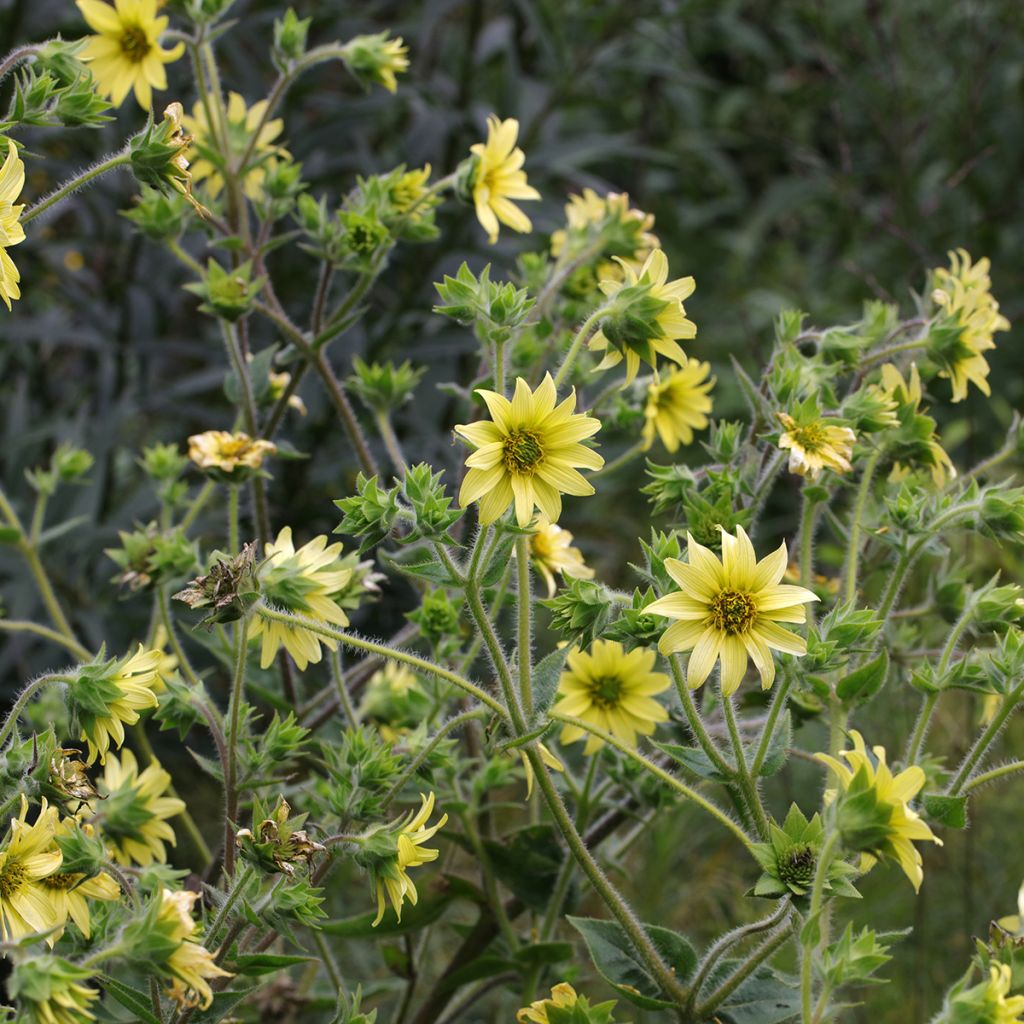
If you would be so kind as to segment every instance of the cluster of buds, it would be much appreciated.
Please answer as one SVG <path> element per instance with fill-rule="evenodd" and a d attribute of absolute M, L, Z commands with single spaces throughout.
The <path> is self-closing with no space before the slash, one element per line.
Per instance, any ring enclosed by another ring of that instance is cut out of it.
<path fill-rule="evenodd" d="M 446 274 L 441 284 L 434 284 L 442 303 L 434 307 L 434 312 L 447 316 L 464 326 L 471 326 L 479 341 L 492 344 L 504 344 L 526 320 L 535 303 L 526 289 L 517 287 L 510 283 L 490 280 L 490 265 L 485 266 L 477 278 L 463 261 L 454 278 Z"/>

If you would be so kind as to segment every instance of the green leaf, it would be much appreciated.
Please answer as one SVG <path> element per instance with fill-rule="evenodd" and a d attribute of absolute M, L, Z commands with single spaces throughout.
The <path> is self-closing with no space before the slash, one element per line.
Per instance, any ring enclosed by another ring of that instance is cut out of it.
<path fill-rule="evenodd" d="M 431 556 L 416 562 L 403 562 L 382 554 L 381 561 L 400 572 L 407 575 L 446 585 L 454 585 L 457 581 L 453 580 L 447 568 L 435 557 Z"/>
<path fill-rule="evenodd" d="M 929 817 L 946 826 L 963 830 L 967 825 L 967 796 L 953 796 L 941 794 L 923 794 L 923 805 Z"/>
<path fill-rule="evenodd" d="M 554 828 L 548 824 L 522 828 L 499 842 L 487 840 L 484 845 L 496 875 L 512 892 L 528 906 L 540 911 L 546 908 L 564 857 L 563 849 Z"/>
<path fill-rule="evenodd" d="M 620 925 L 615 922 L 569 916 L 567 920 L 583 937 L 595 966 L 602 977 L 623 996 L 638 1005 L 647 1009 L 661 1009 L 673 1007 L 674 1003 L 666 999 Z M 685 982 L 695 971 L 698 958 L 693 946 L 682 936 L 666 928 L 645 924 L 643 928 L 679 982 Z"/>
<path fill-rule="evenodd" d="M 574 949 L 571 943 L 565 942 L 544 942 L 522 947 L 512 956 L 515 961 L 531 966 L 545 966 L 571 959 L 574 954 Z"/>
<path fill-rule="evenodd" d="M 867 701 L 884 685 L 889 669 L 889 658 L 887 650 L 883 649 L 880 654 L 838 682 L 836 692 L 840 699 L 849 704 L 858 704 Z"/>
<path fill-rule="evenodd" d="M 794 981 L 769 967 L 762 966 L 727 998 L 725 1002 L 714 1009 L 714 1018 L 726 1024 L 776 1024 L 793 1019 L 800 1011 L 800 996 Z M 709 980 L 709 988 L 714 988 L 712 981 L 720 982 L 732 968 L 738 965 L 739 961 L 725 961 Z"/>
<path fill-rule="evenodd" d="M 316 961 L 314 957 L 265 954 L 238 955 L 231 963 L 231 969 L 233 973 L 249 976 L 261 976 L 296 964 Z"/>
<path fill-rule="evenodd" d="M 705 753 L 700 748 L 686 747 L 675 744 L 652 741 L 657 747 L 687 769 L 702 778 L 722 782 L 728 781 L 721 773 Z"/>
<path fill-rule="evenodd" d="M 443 983 L 438 987 L 438 992 L 448 992 L 459 988 L 474 981 L 492 977 L 510 971 L 521 974 L 521 967 L 508 958 L 495 955 L 484 955 L 463 965 L 445 977 Z"/>
<path fill-rule="evenodd" d="M 149 995 L 124 984 L 108 975 L 102 975 L 102 981 L 103 989 L 118 1002 L 137 1016 L 141 1024 L 163 1024 L 152 1012 Z"/>
<path fill-rule="evenodd" d="M 532 684 L 536 721 L 543 721 L 555 700 L 558 682 L 563 670 L 566 659 L 571 650 L 571 646 L 567 645 L 549 654 L 533 667 Z"/>
<path fill-rule="evenodd" d="M 0 544 L 16 544 L 21 540 L 22 534 L 19 529 L 12 527 L 0 527 Z"/>
<path fill-rule="evenodd" d="M 777 724 L 758 774 L 762 776 L 769 776 L 778 772 L 785 764 L 788 758 L 788 751 L 792 744 L 792 722 L 789 710 L 785 711 Z"/>

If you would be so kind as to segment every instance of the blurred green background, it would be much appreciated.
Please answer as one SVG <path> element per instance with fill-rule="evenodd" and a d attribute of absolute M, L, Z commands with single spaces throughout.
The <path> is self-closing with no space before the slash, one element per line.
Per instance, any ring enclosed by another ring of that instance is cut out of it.
<path fill-rule="evenodd" d="M 774 314 L 795 305 L 820 324 L 855 318 L 865 298 L 904 302 L 953 246 L 993 259 L 993 289 L 1010 321 L 1021 319 L 1024 272 L 1024 27 L 1019 0 L 936 4 L 919 0 L 636 2 L 431 1 L 422 3 L 296 4 L 299 15 L 313 17 L 312 43 L 390 27 L 410 46 L 412 66 L 394 99 L 380 89 L 364 95 L 337 64 L 318 68 L 293 90 L 284 109 L 287 142 L 315 190 L 337 200 L 359 173 L 430 162 L 438 175 L 455 168 L 491 112 L 520 118 L 530 180 L 546 197 L 528 210 L 541 234 L 558 227 L 567 193 L 586 187 L 629 191 L 635 205 L 652 213 L 675 275 L 695 274 L 698 290 L 687 306 L 700 331 L 690 353 L 711 361 L 719 378 L 715 415 L 743 415 L 728 356 L 756 368 L 770 348 Z M 231 424 L 222 389 L 225 366 L 214 323 L 198 315 L 182 269 L 169 255 L 131 235 L 128 222 L 111 214 L 130 203 L 131 182 L 109 179 L 39 223 L 16 253 L 25 298 L 0 319 L 0 464 L 5 490 L 28 501 L 23 471 L 44 461 L 58 440 L 75 440 L 98 458 L 89 485 L 58 496 L 54 515 L 86 520 L 52 546 L 56 584 L 89 642 L 126 643 L 145 629 L 146 601 L 121 602 L 103 551 L 123 528 L 152 517 L 156 505 L 134 462 L 139 446 Z M 884 927 L 916 926 L 888 973 L 894 984 L 867 992 L 868 1008 L 848 1019 L 897 1022 L 927 1020 L 993 916 L 1012 912 L 1024 865 L 1019 790 L 1009 787 L 977 800 L 972 828 L 926 854 L 927 881 L 920 897 L 881 868 L 864 885 L 874 914 L 884 906 Z M 532 243 L 507 234 L 491 249 L 468 209 L 448 204 L 440 216 L 442 241 L 398 252 L 371 299 L 371 313 L 332 352 L 340 376 L 354 354 L 412 359 L 431 368 L 418 398 L 398 424 L 416 458 L 452 468 L 449 409 L 433 390 L 437 382 L 456 378 L 475 344 L 470 336 L 430 313 L 434 282 L 465 258 L 475 269 L 492 260 L 498 277 L 514 273 L 515 254 Z M 731 849 L 682 816 L 634 848 L 670 886 L 636 894 L 642 911 L 702 939 L 734 919 L 750 872 L 737 873 Z M 337 522 L 330 500 L 349 491 L 355 463 L 312 379 L 302 387 L 311 415 L 290 422 L 285 436 L 314 459 L 281 464 L 270 494 L 273 520 L 307 538 Z M 996 447 L 1024 388 L 1015 332 L 1001 336 L 991 378 L 996 392 L 938 412 L 955 462 L 964 467 Z M 639 552 L 619 526 L 631 502 L 642 535 L 648 518 L 640 469 L 620 475 L 613 493 L 570 509 L 569 524 L 606 580 L 633 585 L 624 564 Z M 117 147 L 142 121 L 131 103 L 101 132 L 31 131 L 28 194 L 36 197 L 86 162 Z M 267 54 L 278 3 L 238 1 L 232 13 L 240 20 L 221 47 L 225 84 L 251 102 L 265 95 L 273 76 Z M 72 3 L 61 0 L 6 0 L 0 7 L 0 46 L 85 30 Z M 313 287 L 314 261 L 271 261 L 281 297 L 300 317 Z M 48 662 L 38 645 L 18 640 L 0 647 L 0 672 L 10 690 Z M 37 613 L 33 591 L 17 560 L 0 550 L 0 583 L 9 614 Z M 876 738 L 892 744 L 907 733 L 915 702 L 890 691 Z M 975 709 L 947 708 L 936 747 L 965 748 Z M 817 775 L 799 765 L 777 783 L 779 801 L 815 785 Z M 171 88 L 161 99 L 192 102 L 184 60 L 170 68 Z M 793 535 L 796 517 L 784 493 L 773 507 L 778 533 Z M 385 632 L 401 615 L 377 608 L 372 628 Z M 204 528 L 216 539 L 220 515 L 213 509 Z"/>

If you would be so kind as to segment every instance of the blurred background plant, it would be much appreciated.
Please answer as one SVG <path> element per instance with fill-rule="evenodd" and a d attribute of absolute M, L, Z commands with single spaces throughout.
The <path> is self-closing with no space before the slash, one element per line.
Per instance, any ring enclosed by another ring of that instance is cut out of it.
<path fill-rule="evenodd" d="M 1024 161 L 1024 30 L 1018 3 L 818 2 L 463 3 L 364 3 L 354 15 L 328 4 L 295 4 L 300 17 L 314 16 L 311 43 L 389 29 L 405 38 L 413 61 L 395 100 L 380 89 L 364 92 L 336 62 L 308 73 L 285 100 L 286 146 L 315 192 L 338 198 L 358 175 L 429 163 L 441 172 L 455 168 L 491 111 L 519 118 L 532 181 L 544 198 L 529 209 L 538 232 L 555 230 L 568 192 L 626 190 L 635 205 L 651 213 L 671 264 L 698 279 L 686 310 L 702 327 L 691 354 L 710 361 L 718 377 L 715 417 L 740 416 L 744 408 L 728 357 L 750 368 L 762 364 L 773 345 L 773 320 L 782 308 L 803 308 L 813 324 L 857 319 L 866 298 L 902 302 L 957 245 L 992 258 L 993 290 L 1011 323 L 1024 313 L 1020 167 Z M 72 441 L 95 459 L 85 484 L 56 492 L 54 517 L 73 521 L 50 572 L 83 638 L 127 641 L 144 630 L 144 603 L 121 605 L 115 563 L 96 555 L 159 513 L 151 486 L 132 454 L 230 421 L 223 353 L 215 321 L 196 315 L 197 298 L 181 287 L 192 276 L 160 246 L 148 244 L 110 208 L 131 209 L 132 183 L 111 176 L 36 226 L 37 243 L 17 251 L 26 288 L 15 315 L 4 316 L 0 366 L 2 481 L 7 492 L 24 491 L 24 477 Z M 369 300 L 370 310 L 344 340 L 338 375 L 348 375 L 347 359 L 406 359 L 428 368 L 416 403 L 394 414 L 399 437 L 415 430 L 417 458 L 451 470 L 461 459 L 451 448 L 447 399 L 424 400 L 441 380 L 464 379 L 477 350 L 470 333 L 430 311 L 437 298 L 431 285 L 466 261 L 476 270 L 490 260 L 508 277 L 525 242 L 507 232 L 493 249 L 467 212 L 450 206 L 437 213 L 445 243 L 401 248 Z M 930 858 L 927 887 L 916 903 L 903 888 L 885 902 L 893 928 L 914 917 L 914 937 L 887 971 L 894 984 L 872 991 L 864 1020 L 924 1020 L 971 952 L 971 939 L 1012 906 L 1021 871 L 1005 850 L 1019 848 L 1024 832 L 1000 796 L 981 791 L 967 831 L 948 835 L 943 856 Z M 288 521 L 307 538 L 334 528 L 332 498 L 352 492 L 358 465 L 321 390 L 311 378 L 299 390 L 309 414 L 289 423 L 290 444 L 318 457 L 275 462 L 271 506 L 287 497 Z M 678 878 L 678 907 L 692 936 L 703 921 L 710 936 L 730 920 L 743 889 L 729 869 L 730 847 L 696 849 L 684 815 L 631 849 L 657 876 Z M 995 394 L 933 409 L 952 459 L 964 467 L 995 447 L 1024 395 L 1024 378 L 1011 334 L 990 357 Z M 605 582 L 633 586 L 623 567 L 640 556 L 629 536 L 616 528 L 630 500 L 638 522 L 648 515 L 641 461 L 623 469 L 616 488 L 569 509 L 564 521 Z M 23 141 L 46 159 L 29 162 L 31 194 L 40 195 L 139 128 L 140 112 L 129 103 L 100 131 L 30 132 Z M 271 78 L 265 57 L 281 5 L 254 0 L 234 5 L 240 21 L 218 49 L 226 80 L 251 103 L 267 94 Z M 9 0 L 0 11 L 0 50 L 59 32 L 72 39 L 85 31 L 75 6 L 56 0 Z M 0 548 L 0 572 L 9 616 L 32 617 L 38 600 L 17 556 Z M 19 682 L 46 666 L 38 647 L 16 638 L 0 648 L 0 673 Z M 275 264 L 275 283 L 284 306 L 308 296 L 316 261 Z M 937 723 L 953 752 L 966 748 L 975 707 L 951 699 Z M 901 723 L 892 697 L 878 731 L 906 735 L 917 709 L 909 693 Z M 979 543 L 979 555 L 1016 581 L 1022 567 Z M 172 775 L 187 769 L 187 755 L 172 741 L 159 750 Z M 639 890 L 640 916 L 660 920 L 662 893 Z M 798 765 L 774 786 L 815 785 L 819 774 Z M 842 563 L 842 552 L 821 549 L 818 568 L 828 574 Z M 862 886 L 869 896 L 892 882 L 871 875 Z M 377 609 L 378 632 L 402 625 Z M 209 819 L 219 814 L 211 788 Z"/>

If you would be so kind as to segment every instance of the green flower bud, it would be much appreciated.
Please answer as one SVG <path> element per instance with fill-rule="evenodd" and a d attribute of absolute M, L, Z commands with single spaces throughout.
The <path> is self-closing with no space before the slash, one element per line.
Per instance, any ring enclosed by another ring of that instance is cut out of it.
<path fill-rule="evenodd" d="M 232 269 L 223 268 L 217 261 L 210 258 L 204 278 L 200 281 L 185 285 L 186 289 L 201 297 L 204 301 L 199 308 L 203 311 L 233 322 L 250 312 L 254 302 L 265 282 L 265 276 L 252 280 L 252 261 L 247 261 Z"/>
<path fill-rule="evenodd" d="M 356 356 L 353 361 L 354 374 L 347 379 L 346 387 L 361 399 L 371 410 L 381 413 L 387 413 L 400 407 L 408 402 L 426 370 L 426 367 L 414 367 L 408 360 L 397 366 L 390 362 L 383 364 L 376 363 L 368 364 Z"/>
<path fill-rule="evenodd" d="M 273 59 L 275 64 L 280 70 L 285 71 L 291 63 L 301 58 L 306 53 L 308 30 L 312 19 L 299 19 L 293 8 L 289 7 L 282 18 L 275 20 L 274 25 Z"/>

